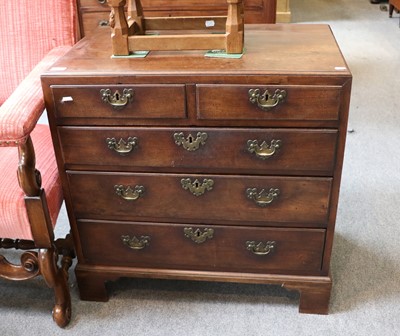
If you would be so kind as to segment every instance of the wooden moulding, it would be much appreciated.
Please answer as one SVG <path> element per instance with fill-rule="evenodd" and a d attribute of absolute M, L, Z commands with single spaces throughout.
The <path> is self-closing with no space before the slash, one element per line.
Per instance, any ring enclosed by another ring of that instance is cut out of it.
<path fill-rule="evenodd" d="M 243 17 L 243 7 L 242 0 L 227 0 L 228 9 L 227 16 L 213 16 L 207 17 L 203 16 L 179 17 L 160 17 L 144 18 L 140 0 L 106 0 L 111 8 L 110 21 L 110 25 L 112 29 L 111 40 L 112 38 L 113 55 L 118 56 L 126 56 L 135 51 L 146 50 L 215 50 L 213 49 L 225 50 L 227 54 L 243 53 L 244 24 Z M 164 34 L 156 35 L 145 35 L 150 31 L 168 31 Z M 124 6 L 128 4 L 126 13 Z"/>

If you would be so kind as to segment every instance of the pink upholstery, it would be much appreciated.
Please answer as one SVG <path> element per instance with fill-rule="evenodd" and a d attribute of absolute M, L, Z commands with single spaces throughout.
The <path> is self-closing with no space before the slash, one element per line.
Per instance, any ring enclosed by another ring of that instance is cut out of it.
<path fill-rule="evenodd" d="M 76 0 L 42 0 L 38 1 L 26 0 L 8 0 L 1 1 L 0 10 L 0 18 L 1 22 L 0 37 L 0 105 L 5 101 L 18 85 L 26 76 L 42 59 L 50 50 L 57 46 L 64 45 L 73 45 L 75 41 L 76 9 Z"/>
<path fill-rule="evenodd" d="M 49 68 L 60 56 L 65 54 L 76 41 L 76 0 L 42 0 L 38 1 L 26 0 L 7 0 L 0 3 L 0 15 L 2 26 L 0 30 L 0 210 L 0 238 L 6 238 L 33 239 L 24 202 L 24 195 L 18 184 L 17 174 L 18 160 L 18 144 L 25 142 L 27 137 L 31 134 L 36 154 L 36 167 L 41 173 L 51 219 L 54 226 L 62 201 L 62 192 L 48 126 L 40 125 L 35 126 L 37 121 L 44 109 L 43 97 L 39 75 Z"/>
<path fill-rule="evenodd" d="M 7 100 L 0 108 L 0 146 L 14 146 L 19 143 L 24 142 L 35 126 L 44 109 L 44 105 L 43 96 L 40 79 L 40 75 L 52 65 L 58 58 L 66 53 L 71 48 L 68 46 L 54 48 L 34 69 L 24 80 Z"/>
<path fill-rule="evenodd" d="M 0 164 L 0 198 L 1 202 L 0 215 L 0 237 L 7 238 L 32 239 L 32 235 L 26 211 L 23 197 L 24 195 L 18 184 L 17 176 L 18 158 L 18 149 L 15 147 L 0 148 L 1 157 Z M 38 125 L 32 133 L 32 139 L 37 157 L 37 168 L 41 172 L 43 181 L 42 186 L 45 190 L 51 218 L 54 226 L 63 200 L 61 186 L 54 155 L 49 129 L 47 125 Z"/>

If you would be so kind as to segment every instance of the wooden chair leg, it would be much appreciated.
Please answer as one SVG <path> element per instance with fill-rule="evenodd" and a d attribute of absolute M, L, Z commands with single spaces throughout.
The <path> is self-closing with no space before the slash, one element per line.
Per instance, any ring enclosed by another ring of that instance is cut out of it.
<path fill-rule="evenodd" d="M 72 259 L 74 256 L 74 251 L 71 236 L 64 239 L 60 239 L 56 244 L 45 192 L 41 187 L 42 180 L 40 176 L 40 172 L 35 168 L 36 164 L 36 158 L 32 140 L 29 136 L 26 142 L 18 146 L 19 163 L 17 172 L 19 184 L 25 195 L 24 199 L 33 241 L 5 239 L 0 239 L 0 247 L 8 248 L 33 249 L 38 249 L 38 252 L 27 251 L 21 255 L 21 265 L 14 265 L 8 262 L 4 257 L 0 257 L 0 276 L 13 280 L 18 280 L 29 279 L 37 275 L 41 274 L 48 286 L 53 289 L 55 297 L 55 303 L 52 314 L 55 322 L 61 327 L 65 327 L 69 322 L 71 318 L 71 301 L 68 283 L 68 270 L 72 263 Z M 63 257 L 61 262 L 61 266 L 58 265 L 59 252 Z"/>
<path fill-rule="evenodd" d="M 55 300 L 55 304 L 53 310 L 53 318 L 57 325 L 64 328 L 69 322 L 71 318 L 71 302 L 70 293 L 67 281 L 67 275 L 65 271 L 57 266 L 58 255 L 54 247 L 47 249 L 40 249 L 38 258 L 40 271 L 47 285 L 54 290 Z"/>
<path fill-rule="evenodd" d="M 20 266 L 13 264 L 7 261 L 4 256 L 0 255 L 0 278 L 12 280 L 28 280 L 42 274 L 47 285 L 54 290 L 55 296 L 55 305 L 53 309 L 53 320 L 61 327 L 65 327 L 71 319 L 71 302 L 68 284 L 68 271 L 75 256 L 72 239 L 69 234 L 65 239 L 58 239 L 56 242 L 57 248 L 55 247 L 49 249 L 41 248 L 39 252 L 29 251 L 22 253 Z M 35 249 L 34 241 L 25 240 L 0 239 L 0 248 L 10 249 L 9 248 L 26 250 L 27 249 Z M 61 266 L 57 266 L 58 255 L 62 255 Z"/>

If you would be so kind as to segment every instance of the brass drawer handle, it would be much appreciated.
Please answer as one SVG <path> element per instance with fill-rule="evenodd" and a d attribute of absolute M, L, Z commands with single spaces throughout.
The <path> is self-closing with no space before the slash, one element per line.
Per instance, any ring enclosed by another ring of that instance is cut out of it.
<path fill-rule="evenodd" d="M 214 181 L 211 179 L 203 179 L 203 180 L 202 184 L 197 178 L 196 180 L 192 182 L 190 178 L 185 178 L 181 179 L 181 181 L 182 189 L 189 190 L 193 195 L 198 196 L 202 195 L 206 192 L 204 191 L 211 191 L 214 184 Z"/>
<path fill-rule="evenodd" d="M 280 192 L 280 190 L 279 189 L 271 188 L 267 191 L 263 188 L 259 193 L 257 189 L 258 188 L 249 188 L 247 189 L 246 190 L 246 194 L 248 198 L 254 200 L 257 205 L 261 207 L 265 207 L 273 202 L 278 196 Z"/>
<path fill-rule="evenodd" d="M 257 157 L 263 160 L 265 160 L 273 156 L 281 146 L 282 142 L 281 140 L 277 140 L 273 139 L 269 145 L 266 141 L 263 141 L 260 146 L 257 140 L 248 140 L 247 143 L 247 149 L 250 153 L 254 153 Z"/>
<path fill-rule="evenodd" d="M 267 255 L 273 252 L 275 248 L 276 244 L 275 241 L 260 242 L 256 243 L 255 241 L 246 241 L 246 249 L 257 255 Z"/>
<path fill-rule="evenodd" d="M 98 22 L 98 26 L 102 27 L 106 27 L 111 25 L 110 24 L 108 20 L 101 20 Z"/>
<path fill-rule="evenodd" d="M 118 90 L 116 90 L 113 95 L 110 89 L 101 89 L 100 91 L 101 97 L 103 101 L 109 104 L 115 109 L 119 110 L 125 107 L 132 100 L 133 96 L 133 91 L 132 89 L 128 89 L 124 88 L 123 91 L 122 96 Z"/>
<path fill-rule="evenodd" d="M 136 137 L 128 137 L 127 141 L 123 140 L 122 138 L 118 141 L 114 138 L 107 138 L 106 141 L 108 148 L 118 153 L 122 156 L 129 154 L 135 147 L 137 145 L 138 141 Z"/>
<path fill-rule="evenodd" d="M 275 107 L 284 101 L 287 95 L 286 91 L 284 90 L 276 89 L 274 94 L 272 96 L 269 92 L 268 89 L 262 94 L 260 93 L 260 89 L 250 89 L 248 92 L 250 102 L 257 105 L 260 108 L 265 111 L 268 111 Z"/>
<path fill-rule="evenodd" d="M 139 185 L 137 185 L 133 188 L 130 186 L 119 185 L 115 185 L 114 187 L 116 194 L 120 196 L 124 199 L 128 201 L 134 201 L 140 198 L 144 191 L 145 190 L 143 186 Z"/>
<path fill-rule="evenodd" d="M 101 4 L 105 4 L 107 0 L 96 0 Z"/>
<path fill-rule="evenodd" d="M 149 245 L 150 241 L 150 237 L 148 236 L 142 236 L 139 238 L 138 238 L 135 236 L 132 237 L 132 238 L 128 235 L 122 235 L 121 238 L 122 242 L 130 248 L 135 250 L 139 250 L 144 248 Z"/>
<path fill-rule="evenodd" d="M 175 144 L 179 145 L 178 146 L 182 145 L 184 149 L 188 150 L 189 151 L 194 151 L 198 149 L 199 149 L 200 145 L 204 145 L 206 140 L 208 137 L 207 133 L 203 132 L 198 132 L 195 139 L 190 133 L 185 139 L 184 133 L 182 132 L 175 132 L 173 136 L 175 140 Z"/>
<path fill-rule="evenodd" d="M 184 234 L 185 236 L 193 241 L 198 244 L 203 243 L 208 239 L 212 239 L 213 238 L 214 230 L 210 228 L 205 228 L 202 233 L 198 227 L 195 231 L 193 228 L 189 227 L 186 228 L 184 228 Z"/>

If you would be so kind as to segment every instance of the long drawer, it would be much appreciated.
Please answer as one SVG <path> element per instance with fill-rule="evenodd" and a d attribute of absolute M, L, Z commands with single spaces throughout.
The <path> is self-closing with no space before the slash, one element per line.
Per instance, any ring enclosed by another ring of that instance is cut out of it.
<path fill-rule="evenodd" d="M 218 120 L 308 120 L 338 120 L 340 103 L 341 86 L 303 86 L 299 85 L 285 86 L 239 85 L 230 85 L 200 84 L 196 86 L 197 104 L 197 115 L 199 119 Z"/>
<path fill-rule="evenodd" d="M 85 263 L 100 265 L 125 266 L 130 267 L 195 269 L 208 270 L 273 273 L 319 274 L 321 267 L 325 234 L 325 229 L 299 229 L 215 226 L 195 226 L 191 225 L 113 222 L 99 221 L 78 221 L 78 227 L 84 255 Z"/>
<path fill-rule="evenodd" d="M 114 119 L 137 118 L 156 119 L 169 118 L 173 119 L 180 118 L 186 118 L 186 106 L 185 85 L 177 84 L 161 85 L 144 85 L 118 85 L 102 86 L 100 85 L 52 86 L 52 91 L 55 103 L 55 112 L 57 118 L 103 118 Z"/>
<path fill-rule="evenodd" d="M 186 222 L 207 223 L 217 222 L 244 225 L 251 225 L 255 223 L 259 225 L 289 225 L 326 227 L 332 178 L 265 177 L 229 175 L 156 174 L 91 172 L 67 171 L 70 193 L 76 218 L 117 220 Z"/>
<path fill-rule="evenodd" d="M 242 173 L 257 172 L 265 174 L 317 175 L 332 175 L 333 170 L 337 138 L 337 130 L 287 129 L 266 129 L 172 128 L 94 127 L 59 127 L 58 131 L 64 158 L 65 165 L 88 165 L 97 166 L 103 170 L 108 168 L 114 170 L 116 166 L 122 169 L 141 169 L 153 170 L 159 168 L 177 170 L 186 168 L 192 171 L 203 171 L 238 172 Z"/>

